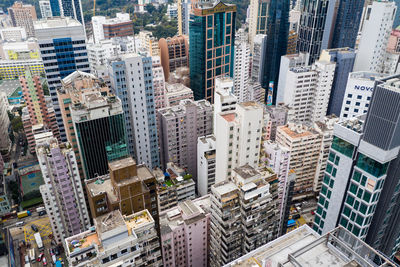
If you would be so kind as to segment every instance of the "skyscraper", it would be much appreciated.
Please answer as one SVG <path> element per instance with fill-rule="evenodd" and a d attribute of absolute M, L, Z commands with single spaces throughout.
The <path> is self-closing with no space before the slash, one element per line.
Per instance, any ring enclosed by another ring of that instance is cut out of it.
<path fill-rule="evenodd" d="M 53 17 L 54 16 L 69 17 L 74 19 L 78 21 L 83 25 L 84 25 L 84 19 L 82 9 L 81 0 L 50 0 L 50 4 Z"/>
<path fill-rule="evenodd" d="M 48 137 L 37 141 L 36 152 L 40 165 L 42 174 L 44 178 L 44 185 L 40 185 L 40 191 L 42 195 L 47 213 L 49 216 L 53 234 L 57 242 L 61 243 L 63 239 L 89 229 L 90 224 L 89 215 L 85 202 L 85 198 L 77 164 L 75 155 L 69 143 L 63 143 L 59 144 L 56 138 L 52 137 Z"/>
<path fill-rule="evenodd" d="M 58 17 L 56 18 L 49 18 L 46 20 L 40 20 L 34 23 L 35 35 L 38 40 L 41 55 L 45 68 L 46 76 L 51 97 L 56 116 L 57 122 L 60 132 L 61 139 L 64 143 L 67 139 L 58 100 L 56 90 L 61 87 L 61 80 L 76 70 L 78 70 L 89 73 L 90 71 L 86 48 L 86 37 L 82 24 L 76 20 L 67 17 L 63 18 Z"/>
<path fill-rule="evenodd" d="M 366 115 L 346 120 L 335 125 L 333 142 L 331 147 L 314 223 L 314 229 L 321 233 L 326 233 L 338 225 L 345 227 L 355 235 L 375 248 L 389 256 L 393 256 L 400 248 L 400 226 L 396 221 L 400 213 L 400 209 L 398 205 L 400 184 L 399 180 L 400 120 L 400 75 L 379 79 L 375 84 L 370 106 Z"/>
<path fill-rule="evenodd" d="M 275 104 L 277 95 L 278 84 L 281 56 L 285 55 L 287 50 L 287 43 L 289 32 L 289 1 L 285 0 L 271 0 L 268 9 L 268 30 L 265 34 L 267 35 L 267 46 L 265 50 L 264 60 L 262 64 L 264 65 L 262 79 L 260 82 L 263 88 L 268 88 L 268 92 L 267 96 L 268 100 L 267 104 Z"/>
<path fill-rule="evenodd" d="M 269 5 L 268 1 L 258 0 L 252 0 L 250 1 L 249 10 L 249 32 L 248 30 L 249 36 L 249 40 L 251 48 L 251 51 L 253 51 L 255 36 L 259 34 L 264 35 L 266 35 L 268 30 L 267 28 L 268 16 L 268 11 Z"/>
<path fill-rule="evenodd" d="M 11 145 L 11 143 L 8 132 L 10 121 L 8 115 L 8 102 L 6 94 L 4 92 L 0 92 L 0 152 L 3 152 L 3 154 L 7 154 L 9 149 Z"/>
<path fill-rule="evenodd" d="M 179 0 L 177 1 L 178 15 L 178 35 L 189 35 L 189 24 L 191 5 L 191 1 L 189 0 Z"/>
<path fill-rule="evenodd" d="M 335 24 L 333 32 L 332 42 L 331 43 L 330 48 L 345 48 L 343 47 L 355 48 L 356 39 L 357 37 L 363 9 L 365 0 L 357 0 L 353 1 L 347 0 L 339 1 L 339 6 L 337 11 Z"/>
<path fill-rule="evenodd" d="M 13 27 L 21 27 L 25 28 L 28 37 L 34 37 L 35 33 L 34 29 L 33 22 L 37 20 L 37 16 L 36 14 L 35 7 L 31 5 L 26 5 L 21 2 L 16 1 L 9 9 L 8 7 L 8 12 L 12 22 Z"/>
<path fill-rule="evenodd" d="M 215 78 L 222 76 L 233 76 L 235 27 L 236 6 L 219 1 L 214 3 L 208 2 L 197 3 L 191 16 L 190 25 L 189 41 L 190 45 L 189 49 L 190 61 L 190 86 L 194 93 L 195 100 L 205 99 L 213 104 L 214 97 Z"/>
<path fill-rule="evenodd" d="M 360 40 L 356 59 L 354 65 L 354 71 L 359 71 L 382 72 L 384 64 L 386 50 L 389 38 L 392 31 L 392 27 L 396 12 L 396 4 L 392 1 L 373 1 L 372 4 L 366 7 L 366 14 L 363 23 L 364 23 Z"/>
<path fill-rule="evenodd" d="M 77 141 L 84 172 L 85 180 L 106 174 L 108 171 L 108 161 L 115 160 L 127 156 L 128 152 L 126 142 L 125 123 L 121 100 L 116 95 L 107 95 L 103 94 L 99 91 L 88 91 L 81 94 L 81 99 L 75 101 L 70 107 L 70 120 L 72 120 L 75 132 L 74 135 Z"/>
<path fill-rule="evenodd" d="M 52 12 L 49 0 L 40 0 L 39 2 L 40 12 L 41 10 L 41 15 L 42 19 L 52 17 Z"/>
<path fill-rule="evenodd" d="M 250 70 L 250 46 L 249 46 L 247 33 L 245 31 L 243 27 L 236 32 L 235 43 L 234 71 L 234 82 L 233 93 L 237 98 L 239 103 L 247 101 L 248 95 L 249 84 L 250 76 L 249 78 Z"/>
<path fill-rule="evenodd" d="M 127 144 L 129 152 L 136 160 L 140 164 L 144 163 L 152 169 L 160 165 L 159 150 L 156 122 L 155 99 L 153 84 L 152 57 L 137 55 L 139 54 L 127 53 L 111 60 L 109 64 L 109 70 L 111 82 L 111 86 L 116 94 L 122 101 L 123 114 L 126 127 Z"/>
<path fill-rule="evenodd" d="M 318 59 L 322 50 L 329 48 L 331 35 L 334 25 L 333 25 L 335 10 L 336 0 L 301 0 L 301 16 L 299 26 L 299 32 L 297 46 L 297 52 L 308 52 L 310 55 L 310 62 L 311 64 Z"/>

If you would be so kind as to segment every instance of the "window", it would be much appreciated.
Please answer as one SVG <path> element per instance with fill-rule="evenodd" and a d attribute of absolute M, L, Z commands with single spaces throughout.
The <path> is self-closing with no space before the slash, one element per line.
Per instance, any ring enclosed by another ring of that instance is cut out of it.
<path fill-rule="evenodd" d="M 360 181 L 361 173 L 357 171 L 354 171 L 353 178 L 354 181 L 359 182 Z"/>
<path fill-rule="evenodd" d="M 365 186 L 366 185 L 367 177 L 366 176 L 362 176 L 361 183 L 362 186 Z"/>
<path fill-rule="evenodd" d="M 350 188 L 350 192 L 354 194 L 358 193 L 357 192 L 357 187 L 358 189 L 357 185 L 356 185 L 352 183 L 351 182 Z"/>
<path fill-rule="evenodd" d="M 349 208 L 346 206 L 345 205 L 343 212 L 347 217 L 349 217 L 351 212 L 350 208 Z"/>
<path fill-rule="evenodd" d="M 361 213 L 366 214 L 367 208 L 367 206 L 362 203 L 361 202 L 360 208 L 360 212 L 363 212 Z"/>

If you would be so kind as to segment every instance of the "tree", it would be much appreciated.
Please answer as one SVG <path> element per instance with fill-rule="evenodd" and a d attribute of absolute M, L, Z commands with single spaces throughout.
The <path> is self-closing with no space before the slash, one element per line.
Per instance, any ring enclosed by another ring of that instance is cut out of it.
<path fill-rule="evenodd" d="M 44 82 L 42 86 L 43 91 L 44 95 L 50 95 L 50 93 L 48 87 L 47 82 Z"/>
<path fill-rule="evenodd" d="M 22 120 L 21 116 L 17 116 L 19 117 L 14 117 L 12 121 L 11 122 L 12 130 L 15 132 L 20 132 L 23 128 Z"/>

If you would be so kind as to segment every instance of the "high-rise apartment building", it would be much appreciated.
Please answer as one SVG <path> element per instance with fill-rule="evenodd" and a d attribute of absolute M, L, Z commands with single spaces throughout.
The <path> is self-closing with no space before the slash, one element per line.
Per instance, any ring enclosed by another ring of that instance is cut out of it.
<path fill-rule="evenodd" d="M 49 0 L 40 0 L 39 2 L 40 12 L 41 10 L 41 15 L 42 19 L 44 19 L 49 18 L 53 16 L 52 13 L 50 2 Z"/>
<path fill-rule="evenodd" d="M 216 78 L 215 83 L 214 105 L 213 110 L 213 130 L 214 136 L 216 133 L 216 122 L 217 114 L 221 112 L 229 111 L 233 111 L 236 109 L 236 105 L 238 101 L 237 96 L 233 95 L 233 91 L 234 83 L 232 78 L 228 77 L 219 77 L 221 78 Z"/>
<path fill-rule="evenodd" d="M 359 44 L 356 59 L 354 65 L 354 71 L 358 71 L 381 72 L 383 67 L 384 59 L 389 37 L 391 33 L 394 19 L 395 19 L 396 9 L 396 4 L 392 1 L 373 1 L 372 4 L 366 7 L 366 14 Z"/>
<path fill-rule="evenodd" d="M 216 137 L 216 183 L 226 180 L 232 175 L 232 171 L 234 168 L 248 164 L 253 167 L 258 166 L 261 139 L 261 132 L 263 125 L 263 110 L 261 106 L 254 102 L 245 102 L 243 103 L 237 104 L 235 111 L 229 111 L 218 113 L 216 117 L 216 129 L 215 133 Z"/>
<path fill-rule="evenodd" d="M 78 21 L 83 25 L 85 25 L 84 21 L 84 17 L 82 9 L 81 0 L 50 0 L 50 4 L 53 16 L 69 17 Z"/>
<path fill-rule="evenodd" d="M 134 35 L 133 28 L 133 22 L 130 18 L 130 15 L 127 13 L 116 13 L 116 18 L 107 18 L 103 16 L 93 16 L 92 18 L 93 36 L 94 42 L 98 43 L 100 41 L 105 39 L 109 39 L 115 37 L 121 37 L 132 36 Z"/>
<path fill-rule="evenodd" d="M 67 120 L 72 121 L 74 130 L 73 139 L 76 139 L 85 179 L 89 179 L 106 174 L 108 170 L 107 162 L 111 161 L 128 155 L 126 140 L 125 123 L 121 100 L 113 94 L 106 95 L 99 90 L 87 90 L 80 93 L 80 99 L 76 99 L 69 107 L 70 112 L 67 116 Z"/>
<path fill-rule="evenodd" d="M 329 48 L 345 48 L 343 47 L 355 48 L 356 41 L 360 24 L 362 14 L 365 0 L 358 0 L 354 1 L 339 1 L 335 17 L 335 24 L 332 35 L 332 40 Z"/>
<path fill-rule="evenodd" d="M 111 85 L 116 94 L 121 100 L 126 128 L 127 142 L 129 153 L 135 158 L 138 163 L 144 163 L 152 169 L 160 165 L 158 140 L 156 122 L 156 113 L 155 109 L 156 105 L 154 101 L 156 97 L 154 88 L 153 73 L 152 69 L 153 63 L 152 57 L 139 55 L 137 54 L 130 53 L 121 55 L 110 61 L 109 66 Z"/>
<path fill-rule="evenodd" d="M 153 56 L 152 59 L 152 69 L 153 83 L 154 97 L 155 109 L 158 110 L 158 109 L 166 107 L 167 103 L 166 98 L 166 85 L 164 76 L 164 72 L 161 64 L 161 60 L 159 56 Z"/>
<path fill-rule="evenodd" d="M 117 264 L 123 266 L 137 266 L 141 267 L 146 266 L 154 267 L 162 265 L 162 260 L 160 247 L 155 222 L 148 210 L 143 210 L 129 216 L 123 216 L 120 211 L 114 211 L 94 219 L 94 225 L 91 229 L 65 239 L 64 245 L 66 248 L 66 257 L 68 261 L 68 265 L 73 267 L 86 266 L 90 267 L 99 266 L 111 267 Z M 77 240 L 79 245 L 77 247 Z"/>
<path fill-rule="evenodd" d="M 28 116 L 23 116 L 23 124 L 30 152 L 34 154 L 36 147 L 33 128 L 37 127 L 41 128 L 45 131 L 51 131 L 56 139 L 60 139 L 60 133 L 57 124 L 53 108 L 49 109 L 46 104 L 45 98 L 41 82 L 39 76 L 34 76 L 29 69 L 27 69 L 24 76 L 20 76 L 19 80 L 22 88 L 23 97 L 27 106 Z"/>
<path fill-rule="evenodd" d="M 272 173 L 265 175 L 259 172 L 249 165 L 234 168 L 231 180 L 228 180 L 214 184 L 211 188 L 211 207 L 210 240 L 210 266 L 221 266 L 259 247 L 276 238 L 276 234 L 271 226 L 271 223 L 276 224 L 274 213 L 274 204 L 270 190 L 270 184 L 268 180 L 271 176 L 276 177 L 276 174 Z"/>
<path fill-rule="evenodd" d="M 285 148 L 291 153 L 289 168 L 296 173 L 296 179 L 294 187 L 294 194 L 293 199 L 298 200 L 313 195 L 314 178 L 318 162 L 321 145 L 321 137 L 319 133 L 313 129 L 301 124 L 290 123 L 287 125 L 278 127 L 276 135 L 276 143 Z"/>
<path fill-rule="evenodd" d="M 38 142 L 36 146 L 36 154 L 38 158 L 43 178 L 44 178 L 44 184 L 40 186 L 40 190 L 47 213 L 50 219 L 53 235 L 56 241 L 60 243 L 66 238 L 80 233 L 89 229 L 90 223 L 88 210 L 86 206 L 84 193 L 74 152 L 69 143 L 59 143 L 55 137 L 50 137 Z"/>
<path fill-rule="evenodd" d="M 182 100 L 179 105 L 157 110 L 157 117 L 159 133 L 160 152 L 161 160 L 161 165 L 166 168 L 168 162 L 174 162 L 179 166 L 186 169 L 189 174 L 193 175 L 195 181 L 197 181 L 197 143 L 198 137 L 208 135 L 212 133 L 212 105 L 205 100 L 194 101 L 190 100 Z"/>
<path fill-rule="evenodd" d="M 92 218 L 95 218 L 115 210 L 119 210 L 124 215 L 130 215 L 141 210 L 146 209 L 151 213 L 153 218 L 158 222 L 157 195 L 157 181 L 154 175 L 146 165 L 138 165 L 130 156 L 113 162 L 109 162 L 109 174 L 86 181 L 86 190 Z"/>
<path fill-rule="evenodd" d="M 190 88 L 186 86 L 181 83 L 165 83 L 165 107 L 170 107 L 174 106 L 179 105 L 182 100 L 191 99 L 189 100 L 194 100 L 194 97 L 193 92 Z"/>
<path fill-rule="evenodd" d="M 328 109 L 327 114 L 333 114 L 339 117 L 344 95 L 344 93 L 349 75 L 353 68 L 354 62 L 356 55 L 355 50 L 350 48 L 339 48 L 335 49 L 327 49 L 322 51 L 319 60 L 325 62 L 336 63 L 335 73 L 330 95 Z"/>
<path fill-rule="evenodd" d="M 88 58 L 86 50 L 86 38 L 83 25 L 76 20 L 66 17 L 58 17 L 56 18 L 49 18 L 46 20 L 40 20 L 34 23 L 35 33 L 40 49 L 40 53 L 44 63 L 47 81 L 56 116 L 57 122 L 60 131 L 61 141 L 66 142 L 66 130 L 64 126 L 57 96 L 57 89 L 61 87 L 61 80 L 70 74 L 77 70 L 90 73 Z M 65 50 L 69 51 L 66 54 Z"/>
<path fill-rule="evenodd" d="M 334 28 L 334 18 L 336 1 L 322 0 L 300 0 L 301 2 L 300 6 L 301 16 L 299 26 L 297 48 L 297 52 L 307 52 L 310 56 L 310 64 L 314 63 L 319 57 L 322 50 L 330 47 L 331 37 L 331 33 Z M 318 23 L 309 23 L 312 21 L 318 21 Z"/>
<path fill-rule="evenodd" d="M 309 54 L 307 53 L 297 53 L 299 54 L 285 55 L 281 57 L 281 61 L 279 73 L 278 94 L 277 93 L 276 103 L 278 104 L 283 103 L 284 99 L 284 94 L 286 85 L 287 75 L 289 73 L 290 69 L 297 67 L 305 67 L 309 66 Z"/>
<path fill-rule="evenodd" d="M 247 101 L 248 96 L 250 68 L 250 46 L 248 42 L 248 37 L 243 27 L 236 32 L 234 48 L 235 53 L 234 60 L 234 82 L 233 93 L 237 98 L 239 103 Z"/>
<path fill-rule="evenodd" d="M 4 92 L 0 92 L 0 154 L 7 154 L 9 149 L 11 145 L 11 141 L 9 137 L 8 128 L 9 130 L 10 121 L 8 115 L 8 103 L 6 95 Z"/>
<path fill-rule="evenodd" d="M 379 80 L 375 84 L 370 106 L 366 115 L 346 120 L 335 125 L 333 142 L 331 147 L 322 188 L 320 194 L 314 225 L 315 230 L 324 233 L 339 225 L 350 231 L 356 236 L 365 241 L 373 247 L 392 258 L 400 247 L 400 226 L 395 222 L 400 210 L 396 204 L 399 200 L 399 183 L 398 174 L 400 141 L 398 129 L 400 114 L 399 110 L 400 86 L 400 76 L 393 76 Z"/>
<path fill-rule="evenodd" d="M 215 183 L 216 167 L 216 139 L 214 135 L 207 135 L 209 136 L 198 137 L 197 150 L 197 191 L 200 196 L 204 196 L 211 193 L 211 186 Z"/>
<path fill-rule="evenodd" d="M 264 34 L 258 34 L 254 37 L 253 44 L 252 58 L 251 65 L 251 79 L 256 81 L 260 83 L 262 82 L 263 75 L 265 51 L 267 46 L 267 36 Z"/>
<path fill-rule="evenodd" d="M 375 81 L 383 77 L 382 74 L 367 72 L 351 72 L 349 76 L 347 83 L 346 89 L 343 100 L 342 107 L 340 114 L 340 120 L 344 120 L 361 115 L 367 113 L 370 103 Z"/>
<path fill-rule="evenodd" d="M 160 51 L 161 64 L 163 68 L 165 80 L 168 81 L 170 73 L 181 67 L 189 67 L 189 52 L 188 37 L 183 35 L 179 35 L 172 37 L 166 38 L 161 38 L 158 43 Z"/>
<path fill-rule="evenodd" d="M 161 246 L 164 266 L 208 266 L 210 219 L 210 195 L 192 200 L 188 200 L 180 203 L 176 206 L 170 209 L 160 213 Z"/>
<path fill-rule="evenodd" d="M 12 6 L 8 8 L 8 13 L 11 19 L 13 27 L 21 27 L 25 28 L 28 37 L 33 37 L 35 36 L 34 25 L 33 21 L 37 21 L 37 16 L 36 14 L 35 7 L 31 5 L 24 4 L 21 2 L 16 1 Z"/>
<path fill-rule="evenodd" d="M 1 39 L 5 41 L 21 41 L 27 39 L 27 35 L 26 31 L 24 27 L 7 27 L 9 28 L 4 28 L 0 29 L 0 39 Z"/>
<path fill-rule="evenodd" d="M 310 122 L 322 120 L 326 115 L 328 108 L 329 99 L 335 72 L 335 63 L 322 61 L 318 61 L 309 67 L 295 67 L 291 68 L 286 75 L 286 80 L 283 95 L 283 103 L 293 110 L 295 119 L 301 122 Z"/>
<path fill-rule="evenodd" d="M 175 207 L 180 203 L 186 200 L 190 200 L 195 198 L 195 191 L 196 187 L 191 175 L 186 173 L 184 169 L 171 162 L 169 162 L 163 175 L 156 175 L 157 182 L 158 206 L 158 211 L 161 212 L 169 209 Z M 161 169 L 158 170 L 162 173 Z"/>
<path fill-rule="evenodd" d="M 221 0 L 217 2 L 199 2 L 193 11 L 193 16 L 191 14 L 189 40 L 190 45 L 189 49 L 190 59 L 190 86 L 194 93 L 195 100 L 205 99 L 213 104 L 215 87 L 215 78 L 222 76 L 229 76 L 233 78 L 235 29 L 236 5 L 223 3 Z"/>
<path fill-rule="evenodd" d="M 262 140 L 270 140 L 275 141 L 276 135 L 277 127 L 285 125 L 290 121 L 294 120 L 294 114 L 293 110 L 283 104 L 279 104 L 275 106 L 267 106 L 264 111 L 264 122 L 262 136 Z"/>

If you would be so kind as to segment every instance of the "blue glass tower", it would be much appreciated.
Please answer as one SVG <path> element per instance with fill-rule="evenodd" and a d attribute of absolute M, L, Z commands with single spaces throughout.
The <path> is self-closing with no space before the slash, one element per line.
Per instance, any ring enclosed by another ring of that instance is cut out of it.
<path fill-rule="evenodd" d="M 262 88 L 269 88 L 268 95 L 273 94 L 272 104 L 276 102 L 277 90 L 277 86 L 279 77 L 279 73 L 281 56 L 285 55 L 287 50 L 287 43 L 289 31 L 289 9 L 290 3 L 286 0 L 271 0 L 269 4 L 267 27 L 267 42 L 264 54 L 262 81 Z"/>
<path fill-rule="evenodd" d="M 50 0 L 50 5 L 52 12 L 53 16 L 61 16 L 74 18 L 84 25 L 83 13 L 82 11 L 81 0 Z"/>
<path fill-rule="evenodd" d="M 340 0 L 338 8 L 333 36 L 331 44 L 331 48 L 338 48 L 347 47 L 354 48 L 359 28 L 362 13 L 365 0 Z"/>

